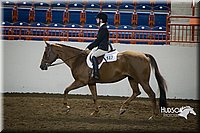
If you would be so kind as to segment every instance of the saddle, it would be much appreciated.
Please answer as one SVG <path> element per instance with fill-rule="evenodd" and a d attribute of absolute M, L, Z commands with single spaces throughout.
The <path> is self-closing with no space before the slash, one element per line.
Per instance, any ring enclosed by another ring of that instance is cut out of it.
<path fill-rule="evenodd" d="M 117 54 L 120 53 L 116 50 L 113 50 L 109 52 L 104 55 L 97 58 L 98 62 L 98 67 L 100 70 L 100 66 L 101 67 L 103 63 L 108 62 L 113 62 L 117 60 Z M 91 60 L 91 56 L 92 52 L 90 52 L 87 57 L 86 60 L 86 62 L 89 68 L 93 68 L 93 66 Z"/>

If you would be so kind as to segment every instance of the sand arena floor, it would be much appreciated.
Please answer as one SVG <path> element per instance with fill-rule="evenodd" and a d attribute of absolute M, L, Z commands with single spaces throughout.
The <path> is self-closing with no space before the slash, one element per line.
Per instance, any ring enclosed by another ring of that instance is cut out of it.
<path fill-rule="evenodd" d="M 7 94 L 3 94 L 3 111 L 4 132 L 14 131 L 21 132 L 32 132 L 36 131 L 43 132 L 51 131 L 66 132 L 112 132 L 116 131 L 127 132 L 197 132 L 199 129 L 199 110 L 198 101 L 190 100 L 168 100 L 168 105 L 171 107 L 180 107 L 189 105 L 189 106 L 193 107 L 197 115 L 195 116 L 189 113 L 187 121 L 184 117 L 161 117 L 161 115 L 151 120 L 147 120 L 151 115 L 151 103 L 149 99 L 141 98 L 137 98 L 136 100 L 132 101 L 127 111 L 123 115 L 119 115 L 119 109 L 122 103 L 127 98 L 123 97 L 98 97 L 98 100 L 101 107 L 100 112 L 97 116 L 90 116 L 90 113 L 93 112 L 94 107 L 92 98 L 90 95 L 86 96 L 72 95 L 69 96 L 69 101 L 71 108 L 70 112 L 66 113 L 63 107 L 63 95 L 57 94 L 20 94 L 22 93 L 17 94 L 13 93 L 11 94 L 5 93 Z"/>

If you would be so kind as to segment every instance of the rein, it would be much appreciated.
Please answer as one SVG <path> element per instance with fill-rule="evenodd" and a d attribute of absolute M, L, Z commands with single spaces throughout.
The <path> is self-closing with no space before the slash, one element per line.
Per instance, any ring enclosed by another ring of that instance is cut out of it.
<path fill-rule="evenodd" d="M 65 63 L 65 61 L 67 61 L 76 57 L 86 52 L 84 50 L 78 54 L 71 57 L 61 62 L 50 64 L 52 65 L 48 65 L 48 67 L 53 66 L 59 65 Z"/>

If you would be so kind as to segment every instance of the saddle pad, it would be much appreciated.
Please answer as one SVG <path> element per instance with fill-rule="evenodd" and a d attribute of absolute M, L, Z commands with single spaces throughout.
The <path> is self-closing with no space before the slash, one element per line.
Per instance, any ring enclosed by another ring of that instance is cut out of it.
<path fill-rule="evenodd" d="M 115 50 L 115 51 L 110 52 L 105 54 L 104 57 L 104 58 L 106 61 L 107 62 L 112 62 L 117 60 L 117 55 L 119 52 Z"/>
<path fill-rule="evenodd" d="M 117 54 L 120 53 L 116 50 L 105 54 L 103 59 L 101 63 L 99 63 L 98 67 L 100 70 L 101 65 L 105 62 L 113 62 L 117 60 Z M 86 59 L 86 64 L 87 62 L 88 67 L 93 68 L 92 61 L 91 63 L 90 57 L 92 53 L 92 50 L 88 55 Z"/>

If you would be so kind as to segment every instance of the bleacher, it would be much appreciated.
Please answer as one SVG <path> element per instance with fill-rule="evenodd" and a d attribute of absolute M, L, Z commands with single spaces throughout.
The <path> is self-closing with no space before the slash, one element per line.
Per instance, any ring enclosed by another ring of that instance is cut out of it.
<path fill-rule="evenodd" d="M 118 29 L 119 30 L 145 30 L 166 31 L 166 16 L 170 13 L 171 4 L 166 0 L 166 2 L 159 3 L 155 0 L 152 4 L 151 0 L 142 3 L 138 2 L 128 2 L 130 3 L 116 2 L 109 3 L 103 2 L 104 3 L 98 2 L 89 3 L 81 2 L 55 2 L 50 3 L 40 2 L 32 3 L 27 1 L 19 2 L 14 3 L 14 2 L 3 0 L 2 5 L 3 14 L 2 25 L 19 26 L 45 27 L 76 28 L 99 29 L 96 25 L 96 21 L 95 16 L 101 11 L 107 13 L 108 17 L 108 29 L 114 30 Z M 34 7 L 35 14 L 34 15 L 35 21 L 29 21 L 29 12 L 32 7 Z M 133 25 L 132 20 L 132 16 L 135 9 L 138 17 L 137 20 L 137 25 Z M 17 20 L 13 20 L 13 6 L 17 6 L 18 15 L 17 16 Z M 47 22 L 47 16 L 46 16 L 48 8 L 51 8 L 52 21 L 50 18 L 50 23 Z M 63 20 L 63 14 L 65 10 L 69 13 L 69 17 L 66 24 Z M 115 23 L 115 17 L 116 11 L 119 11 L 120 19 L 119 25 Z M 55 36 L 60 34 L 58 30 L 48 30 L 49 34 Z M 81 11 L 86 13 L 85 21 L 83 17 L 83 22 L 80 21 L 81 17 Z M 154 16 L 153 20 L 153 24 L 150 25 L 150 13 L 153 12 Z M 125 37 L 131 33 L 121 32 L 121 37 Z M 134 34 L 135 39 L 141 39 L 139 34 Z M 90 34 L 96 35 L 94 31 Z M 126 41 L 120 41 L 126 43 L 131 43 Z M 14 34 L 17 34 L 17 31 L 14 31 Z M 32 38 L 34 39 L 39 40 L 39 38 Z M 51 40 L 57 40 L 56 38 Z M 116 35 L 111 34 L 115 37 Z M 165 44 L 163 43 L 157 43 L 160 44 Z M 34 32 L 31 34 L 34 35 Z M 73 34 L 79 34 L 78 33 Z M 86 35 L 86 33 L 83 34 Z"/>

